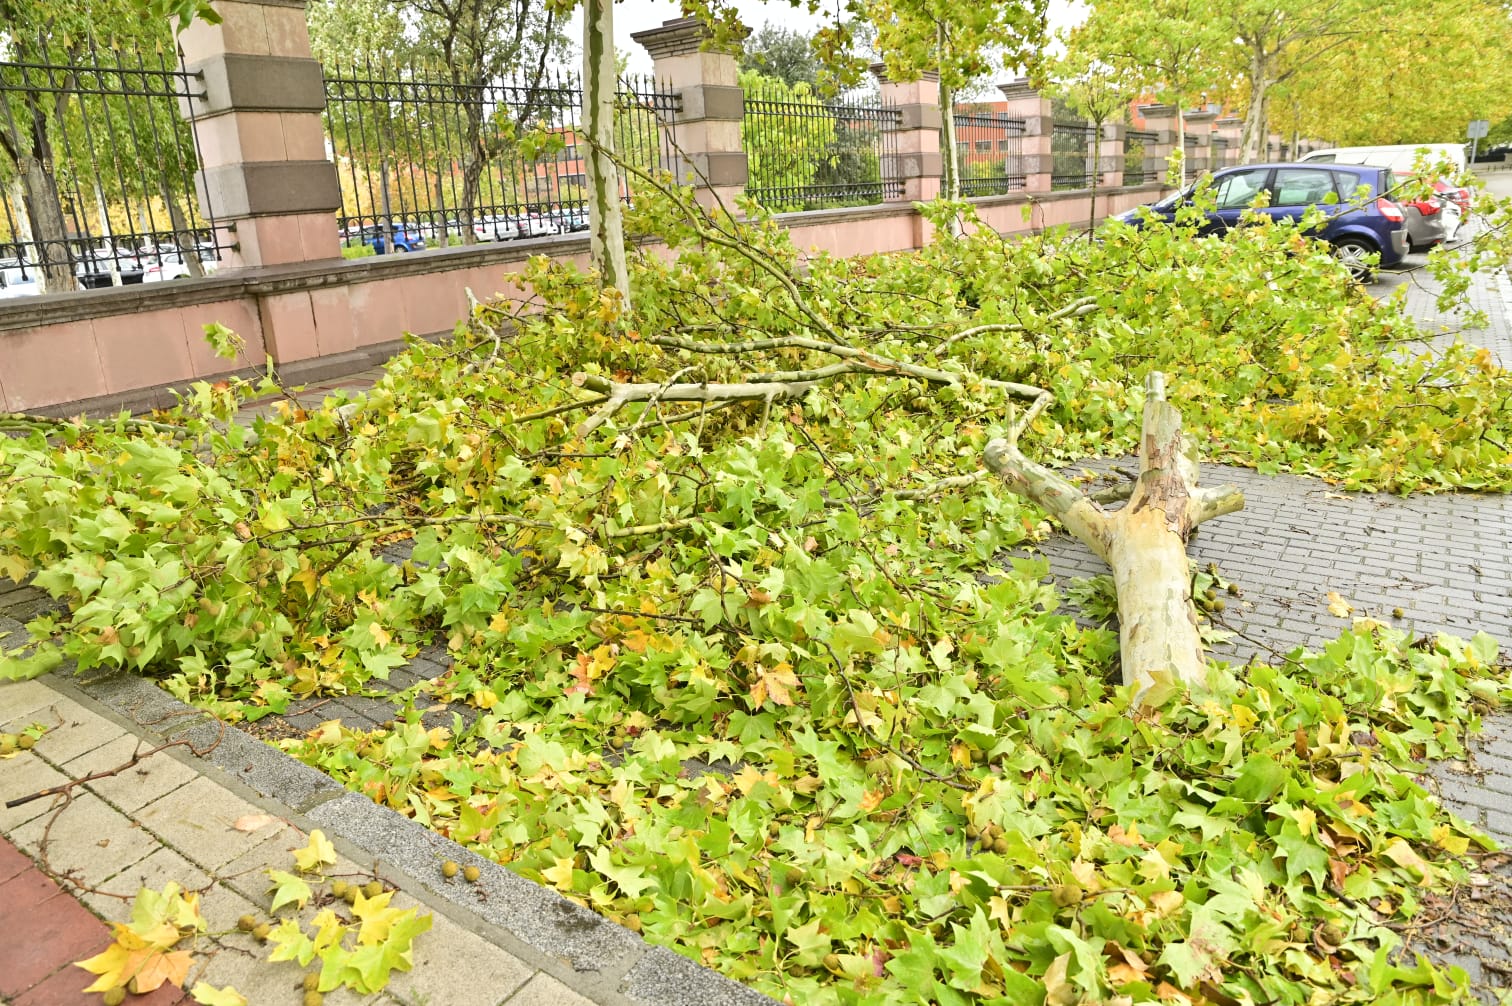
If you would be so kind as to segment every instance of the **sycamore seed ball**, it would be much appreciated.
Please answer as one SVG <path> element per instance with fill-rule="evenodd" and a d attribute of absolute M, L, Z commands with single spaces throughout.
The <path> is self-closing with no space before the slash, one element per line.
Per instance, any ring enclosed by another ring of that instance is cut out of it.
<path fill-rule="evenodd" d="M 323 999 L 322 994 L 318 991 L 312 989 L 305 991 L 303 999 L 303 1006 L 321 1006 Z"/>
<path fill-rule="evenodd" d="M 357 896 L 362 890 L 358 885 L 349 885 L 342 896 L 342 900 L 350 905 L 355 903 Z"/>
<path fill-rule="evenodd" d="M 18 738 L 12 734 L 6 733 L 0 735 L 0 753 L 8 754 L 16 750 L 18 746 Z"/>
<path fill-rule="evenodd" d="M 21 735 L 17 742 L 17 746 L 23 750 L 29 750 L 33 748 L 36 742 L 36 738 L 30 735 Z"/>
<path fill-rule="evenodd" d="M 118 986 L 107 990 L 103 993 L 102 1000 L 105 1006 L 118 1006 L 123 1003 L 126 995 L 126 991 L 124 987 Z"/>
<path fill-rule="evenodd" d="M 349 886 L 348 882 L 341 880 L 333 881 L 331 890 L 334 897 L 344 899 L 346 896 Z"/>
<path fill-rule="evenodd" d="M 365 897 L 370 899 L 375 898 L 382 894 L 384 890 L 382 882 L 378 880 L 373 880 L 363 887 L 363 893 Z"/>
<path fill-rule="evenodd" d="M 307 991 L 318 991 L 319 975 L 313 972 L 305 975 L 303 981 L 303 988 Z"/>
<path fill-rule="evenodd" d="M 469 865 L 463 869 L 463 877 L 469 883 L 475 883 L 479 880 L 481 873 L 480 869 L 474 865 Z"/>
<path fill-rule="evenodd" d="M 266 923 L 262 923 L 253 928 L 253 934 L 258 940 L 266 942 L 269 937 L 272 929 L 270 924 Z"/>
<path fill-rule="evenodd" d="M 251 914 L 243 914 L 237 921 L 237 929 L 246 933 L 250 933 L 254 931 L 258 924 L 257 918 Z"/>
<path fill-rule="evenodd" d="M 450 879 L 455 877 L 459 871 L 459 865 L 454 861 L 448 860 L 442 864 L 441 869 L 443 877 Z"/>

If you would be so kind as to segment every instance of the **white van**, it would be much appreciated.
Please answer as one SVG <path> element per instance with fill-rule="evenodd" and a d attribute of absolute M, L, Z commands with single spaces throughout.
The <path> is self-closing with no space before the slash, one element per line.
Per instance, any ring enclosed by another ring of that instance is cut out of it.
<path fill-rule="evenodd" d="M 1408 175 L 1421 154 L 1428 165 L 1433 166 L 1447 161 L 1455 166 L 1456 174 L 1464 172 L 1468 164 L 1464 146 L 1460 144 L 1399 144 L 1390 145 L 1330 148 L 1311 152 L 1301 158 L 1302 162 L 1359 164 L 1389 168 L 1400 175 Z"/>

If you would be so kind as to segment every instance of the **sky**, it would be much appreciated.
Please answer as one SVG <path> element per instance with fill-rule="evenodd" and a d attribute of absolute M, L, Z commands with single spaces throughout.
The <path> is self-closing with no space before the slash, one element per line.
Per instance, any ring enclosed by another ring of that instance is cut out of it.
<path fill-rule="evenodd" d="M 642 47 L 631 40 L 632 33 L 661 25 L 665 20 L 679 18 L 681 14 L 677 0 L 622 0 L 614 5 L 616 48 L 629 56 L 630 73 L 642 74 L 651 72 L 651 60 Z M 784 0 L 732 0 L 744 23 L 753 30 L 770 21 L 774 21 L 788 28 L 810 33 L 824 23 L 823 15 L 810 15 L 805 10 L 792 7 Z M 1064 27 L 1075 23 L 1083 17 L 1084 4 L 1052 0 L 1049 6 L 1049 17 L 1052 28 Z M 580 39 L 581 30 L 576 13 L 568 36 L 576 41 Z"/>

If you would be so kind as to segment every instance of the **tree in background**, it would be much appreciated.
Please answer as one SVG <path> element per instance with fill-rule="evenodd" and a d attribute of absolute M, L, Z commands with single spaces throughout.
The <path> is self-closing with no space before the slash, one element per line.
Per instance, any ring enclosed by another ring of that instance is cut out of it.
<path fill-rule="evenodd" d="M 455 156 L 461 168 L 461 194 L 457 197 L 465 242 L 475 240 L 471 224 L 485 174 L 491 164 L 515 150 L 519 135 L 552 106 L 557 96 L 548 72 L 550 63 L 564 54 L 567 42 L 562 32 L 566 14 L 555 6 L 527 0 L 313 0 L 309 10 L 312 47 L 318 59 L 336 65 L 374 60 L 388 67 L 397 63 L 420 67 L 440 80 L 448 90 L 444 95 L 459 116 L 449 155 Z M 487 89 L 508 83 L 519 85 L 507 107 L 491 107 Z M 397 143 L 407 130 L 388 122 L 385 138 Z M 444 104 L 439 114 L 449 114 Z"/>
<path fill-rule="evenodd" d="M 790 87 L 802 83 L 814 88 L 819 87 L 824 68 L 808 34 L 772 23 L 768 23 L 746 38 L 739 65 L 742 72 L 754 71 L 769 79 L 775 79 Z"/>
<path fill-rule="evenodd" d="M 1394 4 L 1389 0 L 1281 0 L 1235 0 L 1212 8 L 1206 16 L 1224 37 L 1234 40 L 1228 49 L 1234 78 L 1242 82 L 1240 91 L 1245 107 L 1240 156 L 1247 161 L 1262 160 L 1270 127 L 1269 104 L 1272 91 L 1355 40 L 1369 38 L 1375 41 L 1369 66 L 1398 45 L 1383 29 L 1382 15 Z M 1359 89 L 1357 64 L 1352 88 L 1371 91 L 1378 101 L 1381 93 L 1375 86 Z M 1421 22 L 1431 27 L 1427 34 L 1440 29 L 1432 17 Z M 1423 17 L 1422 4 L 1414 4 L 1414 17 Z"/>
<path fill-rule="evenodd" d="M 1104 123 L 1120 118 L 1131 100 L 1137 96 L 1140 87 L 1129 67 L 1088 58 L 1084 52 L 1068 51 L 1064 56 L 1037 69 L 1035 76 L 1037 85 L 1044 87 L 1073 113 L 1087 120 L 1092 126 L 1093 163 L 1090 178 L 1089 231 L 1095 225 L 1098 188 L 1101 177 L 1101 166 L 1098 152 Z"/>
<path fill-rule="evenodd" d="M 1064 35 L 1069 65 L 1086 68 L 1105 63 L 1133 87 L 1154 94 L 1177 108 L 1177 133 L 1172 161 L 1171 180 L 1179 185 L 1184 177 L 1185 139 L 1185 109 L 1221 79 L 1218 57 L 1227 48 L 1224 35 L 1214 29 L 1211 5 L 1192 0 L 1098 0 L 1085 22 Z"/>
<path fill-rule="evenodd" d="M 1291 110 L 1298 130 L 1305 135 L 1321 136 L 1340 144 L 1463 142 L 1467 123 L 1474 119 L 1502 120 L 1512 115 L 1512 77 L 1505 59 L 1493 54 L 1512 52 L 1512 18 L 1505 5 L 1494 0 L 1432 0 L 1428 3 L 1383 10 L 1379 30 L 1349 36 L 1316 59 L 1303 64 L 1276 90 L 1283 115 L 1271 114 L 1273 127 Z M 1359 87 L 1359 67 L 1374 64 L 1382 69 L 1369 88 Z M 1384 41 L 1412 37 L 1411 46 L 1383 45 Z M 1453 81 L 1453 86 L 1433 86 L 1437 81 Z"/>
<path fill-rule="evenodd" d="M 854 0 L 857 8 L 876 29 L 875 44 L 891 80 L 916 80 L 923 72 L 936 71 L 940 74 L 939 103 L 942 119 L 942 199 L 960 199 L 960 163 L 955 134 L 954 113 L 955 95 L 997 67 L 1011 69 L 1026 65 L 1046 41 L 1047 0 L 987 0 L 965 4 L 950 0 Z"/>

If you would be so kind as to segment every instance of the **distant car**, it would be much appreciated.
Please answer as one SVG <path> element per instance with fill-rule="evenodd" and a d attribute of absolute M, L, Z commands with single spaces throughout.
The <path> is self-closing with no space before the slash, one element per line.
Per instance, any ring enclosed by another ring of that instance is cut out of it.
<path fill-rule="evenodd" d="M 41 292 L 37 267 L 27 264 L 16 258 L 0 259 L 0 299 L 10 299 L 36 295 Z"/>
<path fill-rule="evenodd" d="M 1391 268 L 1401 262 L 1407 250 L 1406 213 L 1386 195 L 1397 185 L 1390 169 L 1365 165 L 1282 163 L 1237 166 L 1214 173 L 1210 179 L 1218 202 L 1200 233 L 1222 233 L 1239 226 L 1245 212 L 1263 191 L 1269 194 L 1265 207 L 1256 212 L 1276 220 L 1298 220 L 1313 206 L 1322 210 L 1329 219 L 1316 236 L 1331 245 L 1335 255 L 1359 281 L 1368 280 L 1376 266 Z M 1179 206 L 1192 198 L 1195 185 L 1148 207 L 1157 217 L 1173 219 Z M 1119 215 L 1121 220 L 1138 225 L 1139 210 Z"/>
<path fill-rule="evenodd" d="M 426 242 L 416 229 L 397 223 L 389 226 L 379 225 L 369 225 L 362 228 L 360 234 L 361 243 L 373 249 L 375 253 L 381 255 L 387 253 L 387 235 L 391 232 L 395 252 L 403 253 L 422 250 L 426 247 Z"/>
<path fill-rule="evenodd" d="M 533 238 L 556 235 L 562 232 L 562 228 L 550 214 L 530 213 L 516 218 L 516 223 L 520 236 Z"/>
<path fill-rule="evenodd" d="M 191 270 L 182 253 L 175 249 L 159 253 L 144 269 L 143 283 L 164 282 L 192 276 Z M 210 275 L 217 270 L 219 263 L 216 250 L 213 245 L 197 245 L 195 249 L 203 274 Z"/>
<path fill-rule="evenodd" d="M 75 249 L 74 270 L 80 286 L 86 289 L 98 289 L 116 285 L 116 275 L 120 280 L 120 285 L 133 285 L 141 283 L 144 277 L 143 265 L 134 252 L 124 248 L 115 248 L 106 244 L 99 247 Z"/>
<path fill-rule="evenodd" d="M 486 216 L 475 219 L 473 228 L 475 237 L 479 241 L 495 241 L 512 240 L 521 236 L 519 225 L 513 218 L 502 216 Z"/>
<path fill-rule="evenodd" d="M 563 233 L 587 231 L 590 227 L 587 207 L 559 207 L 548 214 L 553 220 L 558 228 L 558 233 Z"/>

